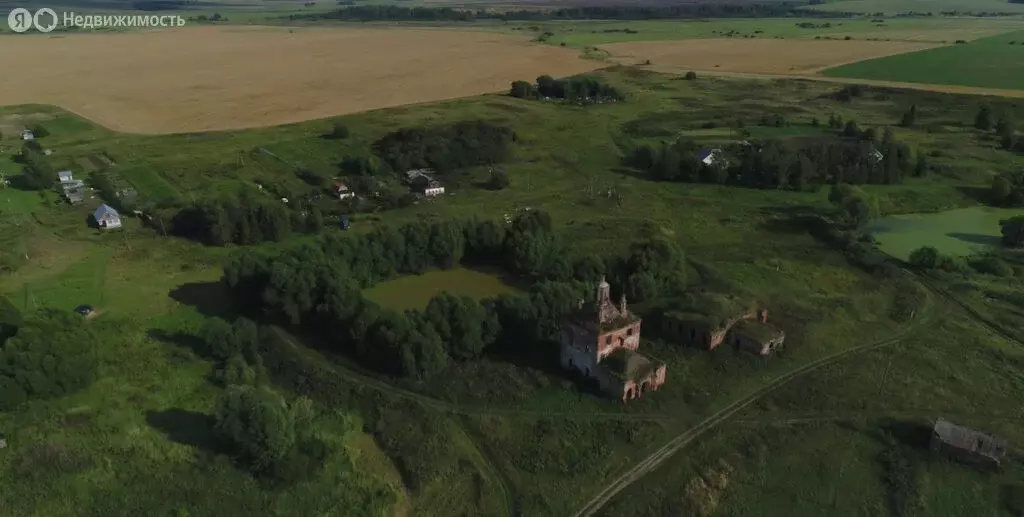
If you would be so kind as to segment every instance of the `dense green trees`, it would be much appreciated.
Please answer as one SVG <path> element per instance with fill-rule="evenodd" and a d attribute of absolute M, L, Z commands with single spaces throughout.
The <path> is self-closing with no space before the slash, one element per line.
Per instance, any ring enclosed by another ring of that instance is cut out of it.
<path fill-rule="evenodd" d="M 440 172 L 467 167 L 501 162 L 505 160 L 515 139 L 513 129 L 479 120 L 425 128 L 408 128 L 399 130 L 384 136 L 373 144 L 374 153 L 399 172 L 420 168 L 432 168 Z"/>
<path fill-rule="evenodd" d="M 97 337 L 77 314 L 48 309 L 37 312 L 21 322 L 13 336 L 8 338 L 0 348 L 0 410 L 8 410 L 29 399 L 56 397 L 74 392 L 89 385 L 93 380 L 97 366 L 96 353 Z M 9 332 L 9 325 L 15 325 L 20 318 L 9 306 L 4 312 L 4 332 Z"/>
<path fill-rule="evenodd" d="M 37 190 L 45 190 L 53 187 L 57 181 L 57 177 L 55 169 L 51 166 L 48 160 L 45 156 L 38 142 L 33 140 L 23 144 L 19 159 L 24 165 L 22 174 L 16 181 L 20 182 L 20 186 L 28 189 Z"/>
<path fill-rule="evenodd" d="M 1016 207 L 1024 205 L 1024 174 L 1017 172 L 1011 172 L 998 175 L 994 177 L 989 193 L 989 203 L 998 206 Z"/>
<path fill-rule="evenodd" d="M 1002 240 L 1006 246 L 1015 248 L 1024 246 L 1024 216 L 1017 216 L 1004 220 L 1000 221 Z"/>
<path fill-rule="evenodd" d="M 364 235 L 325 234 L 313 242 L 296 245 L 274 253 L 249 251 L 231 256 L 224 266 L 224 280 L 243 306 L 324 336 L 325 345 L 355 358 L 368 367 L 397 376 L 427 378 L 444 371 L 452 361 L 473 361 L 493 347 L 497 353 L 507 353 L 505 349 L 548 339 L 556 335 L 558 322 L 582 295 L 590 296 L 593 284 L 581 285 L 576 279 L 592 282 L 605 273 L 639 300 L 668 295 L 683 283 L 683 254 L 674 244 L 659 240 L 636 244 L 626 257 L 605 260 L 591 255 L 573 257 L 553 228 L 550 218 L 542 212 L 526 211 L 507 226 L 490 221 L 419 222 L 396 228 L 386 226 Z M 497 266 L 536 282 L 525 296 L 506 296 L 482 302 L 441 292 L 423 311 L 399 312 L 380 307 L 362 296 L 361 289 L 397 275 L 422 272 L 432 267 L 451 267 L 463 261 L 474 264 Z M 230 360 L 246 347 L 229 338 L 226 324 L 213 324 L 219 327 L 204 332 L 206 342 L 225 344 L 212 354 L 222 359 L 234 377 L 246 379 L 252 376 L 239 360 Z M 510 353 L 532 353 L 525 349 Z M 246 356 L 243 363 L 253 366 Z"/>
<path fill-rule="evenodd" d="M 510 96 L 520 98 L 544 98 L 565 99 L 571 101 L 589 100 L 593 101 L 608 100 L 623 100 L 622 94 L 612 86 L 605 83 L 595 77 L 587 76 L 577 76 L 564 79 L 555 79 L 547 74 L 536 78 L 536 86 L 524 81 L 516 81 L 511 84 Z"/>
<path fill-rule="evenodd" d="M 304 229 L 309 227 L 306 219 L 311 216 L 310 211 L 293 213 L 282 201 L 260 195 L 247 188 L 240 188 L 236 194 L 201 200 L 195 204 L 179 211 L 173 218 L 171 224 L 172 232 L 177 235 L 197 240 L 211 245 L 238 244 L 254 244 L 267 241 L 279 241 L 289 236 L 294 229 Z"/>
<path fill-rule="evenodd" d="M 913 161 L 909 147 L 897 141 L 890 130 L 885 131 L 880 142 L 860 138 L 865 134 L 857 130 L 858 139 L 815 138 L 773 139 L 757 142 L 750 142 L 721 149 L 709 165 L 697 158 L 700 149 L 694 141 L 683 138 L 657 147 L 643 145 L 635 149 L 626 161 L 629 165 L 647 172 L 650 177 L 657 180 L 739 185 L 748 187 L 802 190 L 814 185 L 840 182 L 854 184 L 899 184 L 906 175 L 923 175 L 927 170 L 927 164 L 920 155 L 917 162 Z"/>
<path fill-rule="evenodd" d="M 990 106 L 982 106 L 979 110 L 975 118 L 974 125 L 976 129 L 987 131 L 992 129 L 992 112 Z"/>

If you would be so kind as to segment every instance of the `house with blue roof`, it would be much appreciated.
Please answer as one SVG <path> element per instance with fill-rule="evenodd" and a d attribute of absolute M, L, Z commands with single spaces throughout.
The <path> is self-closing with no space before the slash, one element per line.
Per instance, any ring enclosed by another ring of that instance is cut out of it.
<path fill-rule="evenodd" d="M 93 217 L 98 227 L 105 230 L 120 228 L 122 225 L 119 213 L 113 208 L 106 204 L 101 204 L 99 208 L 94 212 Z"/>

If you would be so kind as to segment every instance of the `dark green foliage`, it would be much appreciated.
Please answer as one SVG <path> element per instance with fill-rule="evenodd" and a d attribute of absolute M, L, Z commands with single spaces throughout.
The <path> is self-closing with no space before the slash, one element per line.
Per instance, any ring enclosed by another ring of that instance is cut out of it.
<path fill-rule="evenodd" d="M 510 185 L 510 179 L 508 173 L 501 169 L 496 169 L 491 172 L 488 183 L 488 187 L 493 190 L 502 190 Z"/>
<path fill-rule="evenodd" d="M 886 131 L 877 151 L 873 142 L 864 140 L 854 141 L 837 138 L 774 139 L 751 142 L 747 145 L 736 145 L 720 149 L 713 163 L 708 165 L 699 160 L 697 154 L 700 149 L 694 141 L 682 138 L 672 143 L 663 143 L 660 148 L 644 145 L 635 148 L 627 160 L 627 164 L 647 172 L 651 178 L 657 180 L 725 184 L 759 188 L 803 190 L 813 185 L 841 182 L 856 184 L 894 184 L 902 182 L 904 175 L 923 173 L 927 166 L 925 162 L 914 163 L 908 146 L 895 140 L 890 131 Z"/>
<path fill-rule="evenodd" d="M 902 117 L 900 122 L 900 126 L 907 128 L 913 127 L 916 123 L 917 109 L 917 105 L 912 105 L 908 111 L 904 113 Z"/>
<path fill-rule="evenodd" d="M 56 397 L 75 392 L 89 385 L 93 380 L 96 369 L 96 336 L 77 314 L 47 309 L 34 314 L 21 323 L 14 336 L 7 339 L 0 350 L 0 409 L 8 410 L 27 400 Z M 12 314 L 6 314 L 7 318 L 17 320 Z"/>
<path fill-rule="evenodd" d="M 403 129 L 386 135 L 374 144 L 375 153 L 397 171 L 405 171 L 420 168 L 432 168 L 441 172 L 467 167 L 501 162 L 505 160 L 515 139 L 513 129 L 478 120 L 461 122 L 445 126 Z"/>
<path fill-rule="evenodd" d="M 46 128 L 46 127 L 40 124 L 36 124 L 29 128 L 33 133 L 36 138 L 44 138 L 52 134 Z"/>
<path fill-rule="evenodd" d="M 1005 246 L 1016 248 L 1024 245 L 1024 216 L 1018 216 L 1000 221 L 1002 240 Z"/>
<path fill-rule="evenodd" d="M 845 124 L 843 130 L 843 136 L 850 138 L 856 137 L 861 133 L 856 122 L 852 120 L 848 120 Z"/>
<path fill-rule="evenodd" d="M 353 156 L 344 158 L 341 164 L 341 171 L 345 174 L 351 176 L 372 176 L 386 172 L 389 172 L 387 165 L 375 156 Z"/>
<path fill-rule="evenodd" d="M 692 71 L 688 71 L 684 76 L 685 80 L 696 80 L 697 76 L 696 72 Z"/>
<path fill-rule="evenodd" d="M 971 261 L 970 266 L 980 273 L 1002 277 L 1010 277 L 1014 276 L 1014 268 L 1009 264 L 996 256 L 988 255 Z"/>
<path fill-rule="evenodd" d="M 21 313 L 7 297 L 0 296 L 0 343 L 4 342 L 10 337 L 16 334 L 18 329 L 23 325 L 23 319 Z"/>
<path fill-rule="evenodd" d="M 588 100 L 592 101 L 603 100 L 623 100 L 622 94 L 613 87 L 592 76 L 577 76 L 559 80 L 546 75 L 537 78 L 535 92 L 531 84 L 531 92 L 542 98 L 564 99 L 571 101 Z"/>
<path fill-rule="evenodd" d="M 224 438 L 241 461 L 256 473 L 281 483 L 290 483 L 313 475 L 320 468 L 327 453 L 326 447 L 312 436 L 313 411 L 311 402 L 307 399 L 299 399 L 289 404 L 280 395 L 266 387 L 231 385 L 219 397 L 215 411 L 216 429 Z"/>
<path fill-rule="evenodd" d="M 237 195 L 203 200 L 178 212 L 172 220 L 172 232 L 180 236 L 197 240 L 212 245 L 223 245 L 228 243 L 243 244 L 254 244 L 267 241 L 279 241 L 289 236 L 292 230 L 291 216 L 284 203 L 280 200 L 256 195 L 248 189 L 243 188 L 238 191 Z"/>
<path fill-rule="evenodd" d="M 296 176 L 308 185 L 315 187 L 325 187 L 327 184 L 327 178 L 323 177 L 309 169 L 305 168 L 301 168 L 296 171 Z"/>
<path fill-rule="evenodd" d="M 937 268 L 940 262 L 941 256 L 936 248 L 929 246 L 924 246 L 913 251 L 909 256 L 909 262 L 911 266 L 921 269 L 933 269 Z"/>
<path fill-rule="evenodd" d="M 380 446 L 390 457 L 394 458 L 405 483 L 414 491 L 418 491 L 433 481 L 441 478 L 456 466 L 457 455 L 445 418 L 434 411 L 428 410 L 416 404 L 407 404 L 402 407 L 382 409 L 370 427 Z"/>
<path fill-rule="evenodd" d="M 990 106 L 982 106 L 976 116 L 974 123 L 974 127 L 977 129 L 987 131 L 992 129 L 992 112 Z"/>
<path fill-rule="evenodd" d="M 837 207 L 836 218 L 843 228 L 850 230 L 857 230 L 869 221 L 872 215 L 871 207 L 865 200 L 863 192 L 856 187 L 844 183 L 840 183 L 833 186 L 829 195 L 829 201 Z"/>
<path fill-rule="evenodd" d="M 994 177 L 990 188 L 988 202 L 993 205 L 998 206 L 1016 207 L 1024 205 L 1024 173 L 1016 172 L 1008 172 Z"/>
<path fill-rule="evenodd" d="M 516 98 L 535 98 L 537 94 L 533 85 L 528 82 L 519 80 L 511 83 L 509 95 Z"/>
<path fill-rule="evenodd" d="M 43 153 L 38 142 L 33 140 L 25 143 L 22 148 L 20 159 L 24 165 L 22 176 L 16 179 L 23 188 L 34 190 L 44 190 L 53 188 L 57 181 L 56 172 Z"/>
<path fill-rule="evenodd" d="M 497 316 L 488 314 L 480 303 L 470 297 L 461 297 L 442 292 L 431 300 L 422 316 L 435 330 L 441 341 L 446 344 L 450 357 L 460 360 L 469 360 L 479 357 L 487 345 L 494 341 L 499 331 Z"/>
<path fill-rule="evenodd" d="M 905 446 L 900 444 L 890 435 L 886 434 L 887 447 L 881 454 L 879 458 L 884 470 L 884 478 L 888 493 L 888 497 L 891 514 L 898 517 L 916 515 L 921 508 L 920 478 L 919 467 L 910 455 L 911 451 L 905 450 Z"/>
<path fill-rule="evenodd" d="M 339 122 L 333 124 L 331 132 L 327 136 L 332 139 L 344 139 L 348 137 L 350 133 L 348 128 L 346 124 Z"/>

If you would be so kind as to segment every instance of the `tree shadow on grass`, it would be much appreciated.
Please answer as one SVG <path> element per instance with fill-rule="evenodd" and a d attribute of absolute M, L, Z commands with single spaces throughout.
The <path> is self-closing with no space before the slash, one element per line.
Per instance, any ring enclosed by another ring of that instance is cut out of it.
<path fill-rule="evenodd" d="M 151 329 L 147 331 L 147 336 L 154 340 L 178 346 L 189 349 L 198 356 L 206 359 L 210 359 L 207 348 L 201 339 L 194 335 L 183 332 L 172 332 L 159 329 Z"/>
<path fill-rule="evenodd" d="M 199 448 L 211 452 L 219 452 L 219 441 L 214 429 L 214 418 L 210 415 L 178 408 L 174 408 L 162 411 L 147 411 L 146 420 L 149 426 L 163 433 L 172 442 Z"/>
<path fill-rule="evenodd" d="M 964 197 L 975 202 L 985 205 L 987 205 L 991 198 L 991 189 L 989 188 L 977 186 L 959 186 L 955 189 Z"/>
<path fill-rule="evenodd" d="M 201 314 L 208 317 L 215 316 L 230 320 L 238 316 L 238 311 L 226 287 L 219 281 L 212 282 L 196 282 L 183 284 L 169 292 L 169 297 L 179 302 L 194 308 Z"/>
<path fill-rule="evenodd" d="M 970 243 L 996 247 L 1000 245 L 1002 241 L 1000 237 L 980 234 L 958 233 L 948 233 L 946 236 Z"/>

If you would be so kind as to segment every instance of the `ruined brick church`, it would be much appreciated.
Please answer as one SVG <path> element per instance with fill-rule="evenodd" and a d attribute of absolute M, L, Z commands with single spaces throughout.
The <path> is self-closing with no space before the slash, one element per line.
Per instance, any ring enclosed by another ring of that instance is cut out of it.
<path fill-rule="evenodd" d="M 575 370 L 590 378 L 596 379 L 604 392 L 619 398 L 624 402 L 638 397 L 661 386 L 665 380 L 666 366 L 636 352 L 640 342 L 641 319 L 629 312 L 625 295 L 621 296 L 618 307 L 611 301 L 610 286 L 602 277 L 592 301 L 579 300 L 576 309 L 562 323 L 560 337 L 560 349 L 561 363 L 564 368 Z"/>

